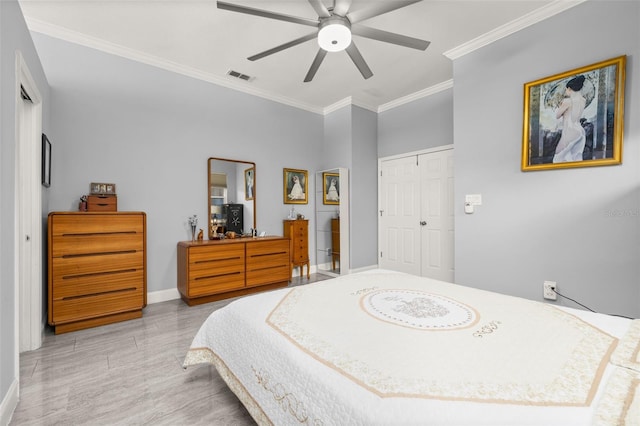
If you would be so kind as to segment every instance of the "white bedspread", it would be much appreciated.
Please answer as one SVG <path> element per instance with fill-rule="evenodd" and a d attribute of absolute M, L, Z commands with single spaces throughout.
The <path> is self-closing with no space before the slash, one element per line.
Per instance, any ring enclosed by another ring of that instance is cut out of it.
<path fill-rule="evenodd" d="M 629 320 L 568 309 L 388 271 L 377 271 L 350 275 L 305 286 L 275 291 L 240 299 L 213 313 L 197 334 L 185 360 L 185 366 L 205 362 L 213 363 L 260 424 L 387 425 L 563 425 L 632 424 L 639 407 L 640 368 L 633 370 L 639 359 L 638 326 Z"/>

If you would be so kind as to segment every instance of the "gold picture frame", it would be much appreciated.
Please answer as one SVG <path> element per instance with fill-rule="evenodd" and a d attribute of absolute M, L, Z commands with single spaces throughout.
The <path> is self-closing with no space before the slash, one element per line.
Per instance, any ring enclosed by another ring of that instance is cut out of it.
<path fill-rule="evenodd" d="M 524 85 L 524 113 L 521 170 L 528 171 L 580 167 L 613 165 L 622 164 L 624 98 L 626 55 L 614 58 L 530 82 Z"/>
<path fill-rule="evenodd" d="M 339 173 L 323 172 L 323 204 L 328 205 L 340 205 L 340 178 Z"/>
<path fill-rule="evenodd" d="M 308 171 L 306 170 L 283 168 L 283 196 L 284 204 L 308 204 Z"/>

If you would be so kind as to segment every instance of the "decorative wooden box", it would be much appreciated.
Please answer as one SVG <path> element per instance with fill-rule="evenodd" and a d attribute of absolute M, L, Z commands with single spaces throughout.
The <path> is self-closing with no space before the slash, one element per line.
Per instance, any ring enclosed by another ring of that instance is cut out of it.
<path fill-rule="evenodd" d="M 117 195 L 89 195 L 87 198 L 87 208 L 89 212 L 117 212 Z"/>

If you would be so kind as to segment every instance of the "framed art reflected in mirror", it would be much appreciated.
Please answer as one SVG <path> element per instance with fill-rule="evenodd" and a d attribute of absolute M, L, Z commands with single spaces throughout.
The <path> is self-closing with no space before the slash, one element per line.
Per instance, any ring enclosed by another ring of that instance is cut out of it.
<path fill-rule="evenodd" d="M 323 204 L 328 205 L 339 205 L 340 195 L 339 197 L 340 189 L 340 177 L 338 173 L 323 172 Z"/>

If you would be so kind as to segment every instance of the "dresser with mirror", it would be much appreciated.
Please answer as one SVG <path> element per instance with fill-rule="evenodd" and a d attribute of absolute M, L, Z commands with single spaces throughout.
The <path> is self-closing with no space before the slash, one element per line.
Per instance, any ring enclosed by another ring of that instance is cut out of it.
<path fill-rule="evenodd" d="M 178 275 L 178 289 L 183 299 L 189 306 L 286 286 L 289 282 L 290 270 L 290 242 L 288 238 L 277 236 L 260 237 L 255 235 L 257 224 L 256 204 L 257 196 L 255 192 L 256 164 L 252 162 L 212 157 L 207 160 L 207 216 L 208 240 L 179 242 L 177 247 Z"/>

